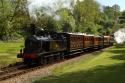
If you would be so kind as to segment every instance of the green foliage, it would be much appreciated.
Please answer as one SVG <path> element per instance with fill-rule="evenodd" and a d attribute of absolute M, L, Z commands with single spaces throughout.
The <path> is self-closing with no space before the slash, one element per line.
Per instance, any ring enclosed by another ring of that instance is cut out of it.
<path fill-rule="evenodd" d="M 125 11 L 123 11 L 122 13 L 121 11 L 121 16 L 119 18 L 119 22 L 120 28 L 125 28 Z"/>
<path fill-rule="evenodd" d="M 71 11 L 67 9 L 60 9 L 57 13 L 59 16 L 60 14 L 61 19 L 59 23 L 61 26 L 62 31 L 65 32 L 75 32 L 75 30 L 76 26 L 74 17 L 72 15 Z"/>
<path fill-rule="evenodd" d="M 1 0 L 0 5 L 0 37 L 1 39 L 3 35 L 6 35 L 11 32 L 8 30 L 11 28 L 11 24 L 8 20 L 8 16 L 11 14 L 11 10 L 10 1 L 6 0 Z"/>
<path fill-rule="evenodd" d="M 49 30 L 54 30 L 60 32 L 82 32 L 90 34 L 103 35 L 107 35 L 111 34 L 118 29 L 125 26 L 124 25 L 123 23 L 122 25 L 117 22 L 118 17 L 121 15 L 124 17 L 124 11 L 120 13 L 120 9 L 119 5 L 116 4 L 112 6 L 113 7 L 107 6 L 103 7 L 103 9 L 100 9 L 100 4 L 94 0 L 85 0 L 81 2 L 79 1 L 77 1 L 77 3 L 73 8 L 72 10 L 66 9 L 67 8 L 62 8 L 55 12 L 55 15 L 49 16 L 44 13 L 43 14 L 43 9 L 41 8 L 37 10 L 36 11 L 36 18 L 31 18 L 28 9 L 28 1 L 26 0 L 1 0 L 0 3 L 0 39 L 6 39 L 12 36 L 16 33 L 24 36 L 24 37 L 31 34 L 32 32 L 32 27 L 29 25 L 34 24 L 38 27 Z M 54 19 L 55 16 L 59 16 L 58 20 Z"/>
<path fill-rule="evenodd" d="M 117 25 L 119 25 L 118 20 L 118 19 L 121 14 L 120 10 L 120 6 L 119 6 L 115 4 L 116 5 L 111 6 L 113 7 L 108 6 L 104 7 L 103 12 L 104 12 L 103 15 L 103 21 L 102 25 L 104 26 L 105 33 L 103 34 L 111 34 L 116 31 L 116 29 L 120 28 L 121 27 Z"/>
<path fill-rule="evenodd" d="M 78 32 L 79 32 L 79 31 L 87 33 L 92 33 L 97 34 L 92 30 L 97 27 L 96 26 L 96 24 L 97 26 L 100 18 L 99 13 L 100 15 L 100 11 L 99 7 L 100 7 L 98 3 L 96 1 L 92 0 L 84 0 L 84 2 L 77 2 L 77 4 L 74 9 L 74 17 L 76 20 L 77 26 L 78 30 L 77 28 Z"/>
<path fill-rule="evenodd" d="M 0 20 L 0 39 L 3 39 L 5 36 L 6 38 L 13 35 L 13 33 L 18 32 L 18 29 L 24 27 L 22 26 L 26 25 L 29 19 L 28 11 L 26 7 L 27 4 L 27 2 L 26 2 L 27 0 L 1 0 L 0 5 L 0 17 L 1 15 Z"/>

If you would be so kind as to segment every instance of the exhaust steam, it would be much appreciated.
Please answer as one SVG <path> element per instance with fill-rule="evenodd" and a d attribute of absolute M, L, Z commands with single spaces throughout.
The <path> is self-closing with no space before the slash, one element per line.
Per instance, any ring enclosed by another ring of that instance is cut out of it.
<path fill-rule="evenodd" d="M 57 11 L 62 8 L 66 8 L 72 11 L 73 10 L 73 6 L 77 4 L 77 0 L 28 0 L 29 4 L 28 7 L 31 18 L 32 16 L 36 21 L 37 19 L 36 11 L 37 13 L 38 11 L 41 15 L 44 14 L 45 14 L 54 18 L 54 20 L 55 20 L 59 21 L 61 17 L 60 16 L 56 14 L 56 10 Z M 85 0 L 79 0 L 81 2 Z"/>
<path fill-rule="evenodd" d="M 114 33 L 115 41 L 119 44 L 123 44 L 125 41 L 125 29 L 120 29 Z"/>

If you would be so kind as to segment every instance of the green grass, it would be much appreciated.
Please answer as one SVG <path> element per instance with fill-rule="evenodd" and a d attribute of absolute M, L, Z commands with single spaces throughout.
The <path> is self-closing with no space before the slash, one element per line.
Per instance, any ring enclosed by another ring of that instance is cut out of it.
<path fill-rule="evenodd" d="M 0 42 L 0 67 L 3 66 L 4 66 L 17 62 L 18 60 L 16 57 L 17 53 L 19 53 L 19 51 L 23 45 L 23 40 L 22 39 L 20 40 L 5 42 Z"/>
<path fill-rule="evenodd" d="M 119 47 L 121 48 L 113 47 L 112 48 L 105 50 L 107 51 L 94 53 L 92 55 L 88 57 L 77 62 L 78 63 L 68 64 L 64 65 L 57 68 L 53 71 L 53 75 L 48 77 L 42 78 L 38 80 L 34 81 L 34 83 L 124 83 L 125 81 L 125 48 Z"/>

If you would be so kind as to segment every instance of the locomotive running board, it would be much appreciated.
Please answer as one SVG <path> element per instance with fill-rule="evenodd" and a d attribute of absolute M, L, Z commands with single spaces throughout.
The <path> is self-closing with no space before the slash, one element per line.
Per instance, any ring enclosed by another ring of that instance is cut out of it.
<path fill-rule="evenodd" d="M 83 53 L 85 51 L 79 51 L 81 52 L 76 52 L 69 54 L 70 56 Z"/>

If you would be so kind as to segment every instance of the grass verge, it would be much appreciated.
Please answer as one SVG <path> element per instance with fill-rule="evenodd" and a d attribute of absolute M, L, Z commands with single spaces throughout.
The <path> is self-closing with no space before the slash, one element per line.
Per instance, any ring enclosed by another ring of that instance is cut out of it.
<path fill-rule="evenodd" d="M 53 71 L 53 75 L 48 77 L 42 78 L 38 80 L 34 81 L 34 83 L 124 83 L 125 81 L 125 48 L 120 47 L 113 47 L 111 48 L 99 53 L 93 53 L 92 56 L 90 56 L 77 62 L 77 63 L 70 64 L 66 64 L 57 68 Z"/>
<path fill-rule="evenodd" d="M 2 66 L 6 66 L 10 64 L 14 63 L 18 61 L 16 57 L 16 55 L 19 51 L 19 50 L 23 45 L 23 39 L 19 39 L 21 40 L 14 41 L 4 42 L 0 42 L 0 68 Z"/>

